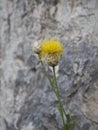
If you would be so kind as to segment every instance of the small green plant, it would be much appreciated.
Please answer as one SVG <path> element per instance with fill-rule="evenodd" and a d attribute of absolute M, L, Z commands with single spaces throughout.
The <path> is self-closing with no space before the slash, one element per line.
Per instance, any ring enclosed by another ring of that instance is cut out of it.
<path fill-rule="evenodd" d="M 56 64 L 57 65 L 61 58 L 61 56 L 64 51 L 62 44 L 59 41 L 49 40 L 47 41 L 46 41 L 41 44 L 40 43 L 39 49 L 37 46 L 37 49 L 36 47 L 34 51 L 38 54 L 42 68 L 44 73 L 48 79 L 51 85 L 56 96 L 58 100 L 58 106 L 57 104 L 58 110 L 59 112 L 61 117 L 64 129 L 65 130 L 74 130 L 75 124 L 76 123 L 72 123 L 71 120 L 70 114 L 66 113 L 64 109 L 64 107 L 61 101 L 61 97 L 59 87 L 57 81 L 55 69 Z M 47 72 L 43 63 L 43 61 L 46 61 L 48 65 L 52 67 L 53 77 L 52 79 L 50 75 L 49 72 Z"/>

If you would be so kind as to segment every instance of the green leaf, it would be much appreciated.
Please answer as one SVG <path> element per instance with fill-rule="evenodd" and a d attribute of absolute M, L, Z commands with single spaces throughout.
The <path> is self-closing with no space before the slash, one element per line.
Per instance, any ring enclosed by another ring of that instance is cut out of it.
<path fill-rule="evenodd" d="M 74 130 L 75 127 L 75 123 L 73 123 L 67 122 L 64 126 L 64 130 Z"/>
<path fill-rule="evenodd" d="M 70 114 L 66 114 L 67 123 L 68 121 L 69 123 L 71 119 Z"/>
<path fill-rule="evenodd" d="M 64 126 L 64 130 L 68 130 L 68 127 L 66 123 Z"/>

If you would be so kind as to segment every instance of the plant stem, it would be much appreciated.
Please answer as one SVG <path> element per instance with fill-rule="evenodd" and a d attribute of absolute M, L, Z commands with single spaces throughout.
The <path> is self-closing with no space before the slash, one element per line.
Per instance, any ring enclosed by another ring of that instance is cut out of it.
<path fill-rule="evenodd" d="M 52 81 L 51 77 L 48 72 L 47 72 L 41 59 L 40 60 L 42 66 L 42 70 L 43 68 L 44 73 L 48 79 L 50 83 L 53 88 L 54 89 L 54 85 Z M 54 91 L 55 91 L 56 90 L 54 90 Z"/>
<path fill-rule="evenodd" d="M 61 101 L 61 97 L 58 85 L 55 71 L 55 67 L 52 67 L 53 71 L 53 80 L 50 75 L 46 70 L 42 61 L 40 57 L 40 60 L 42 67 L 44 73 L 48 79 L 50 83 L 53 88 L 54 92 L 55 93 L 58 100 L 58 106 L 59 104 L 58 109 L 59 110 L 62 121 L 63 122 L 64 130 L 74 130 L 74 124 L 70 124 L 70 120 L 70 115 L 65 112 L 63 105 Z M 64 117 L 66 117 L 66 124 L 64 121 Z M 72 126 L 68 126 L 69 124 Z"/>
<path fill-rule="evenodd" d="M 60 92 L 59 89 L 56 77 L 55 68 L 56 67 L 53 67 L 54 81 L 55 87 L 55 91 L 59 104 L 59 110 L 62 120 L 64 127 L 65 127 L 64 117 L 63 110 L 64 110 L 63 107 L 61 100 Z"/>

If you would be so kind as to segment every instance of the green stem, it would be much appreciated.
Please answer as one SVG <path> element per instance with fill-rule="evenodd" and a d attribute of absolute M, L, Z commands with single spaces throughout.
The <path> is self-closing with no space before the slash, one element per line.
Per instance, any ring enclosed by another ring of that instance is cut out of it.
<path fill-rule="evenodd" d="M 55 80 L 55 83 L 57 90 L 58 91 L 59 97 L 62 97 L 60 96 L 60 91 L 59 91 L 58 83 L 57 83 L 56 74 L 55 74 L 55 67 L 53 67 L 53 73 L 54 73 L 54 77 L 55 79 L 54 80 Z M 62 108 L 65 115 L 66 116 L 67 121 L 69 120 L 67 119 L 67 113 L 65 112 L 63 105 L 62 105 Z M 62 104 L 62 103 L 61 104 Z"/>
<path fill-rule="evenodd" d="M 44 73 L 48 79 L 50 83 L 54 90 L 54 85 L 51 79 L 51 77 L 48 72 L 47 72 L 41 59 L 40 60 L 42 67 Z"/>
<path fill-rule="evenodd" d="M 65 125 L 64 118 L 64 113 L 67 121 L 68 121 L 67 115 L 62 104 L 61 99 L 60 93 L 57 81 L 56 77 L 55 68 L 54 66 L 53 69 L 53 73 L 54 79 L 52 80 L 50 75 L 46 70 L 42 61 L 40 57 L 40 62 L 42 66 L 43 71 L 46 76 L 48 79 L 55 93 L 59 103 L 59 105 L 58 109 L 60 113 L 64 127 L 64 130 L 66 130 Z"/>
<path fill-rule="evenodd" d="M 55 68 L 54 66 L 53 69 L 54 79 L 55 87 L 55 91 L 59 104 L 59 110 L 62 120 L 64 127 L 65 127 L 64 117 L 63 110 L 64 110 L 63 107 L 61 100 L 60 92 L 59 89 L 56 77 Z"/>

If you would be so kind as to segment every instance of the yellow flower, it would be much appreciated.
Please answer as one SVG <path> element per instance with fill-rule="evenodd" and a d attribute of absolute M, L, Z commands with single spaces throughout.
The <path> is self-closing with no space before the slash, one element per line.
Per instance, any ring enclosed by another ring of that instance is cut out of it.
<path fill-rule="evenodd" d="M 47 40 L 49 41 L 45 41 L 41 44 L 40 49 L 40 55 L 42 59 L 46 60 L 49 65 L 52 66 L 56 66 L 60 60 L 61 58 L 61 54 L 62 54 L 64 50 L 62 45 L 59 41 L 51 40 Z"/>
<path fill-rule="evenodd" d="M 50 40 L 46 41 L 44 41 L 41 45 L 40 50 L 41 48 L 41 52 L 46 53 L 52 54 L 55 53 L 62 53 L 64 51 L 63 48 L 62 44 L 58 41 Z"/>

